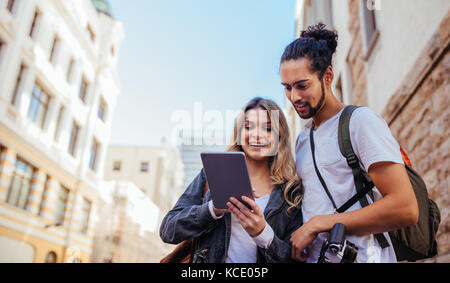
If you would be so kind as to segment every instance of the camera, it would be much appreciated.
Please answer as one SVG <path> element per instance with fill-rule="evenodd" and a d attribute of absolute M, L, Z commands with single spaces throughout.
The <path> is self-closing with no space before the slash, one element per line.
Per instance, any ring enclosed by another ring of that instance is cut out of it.
<path fill-rule="evenodd" d="M 351 263 L 355 262 L 358 252 L 358 248 L 354 244 L 350 242 L 345 239 L 345 226 L 340 223 L 336 223 L 330 231 L 329 235 L 326 241 L 323 243 L 318 261 L 318 263 Z"/>

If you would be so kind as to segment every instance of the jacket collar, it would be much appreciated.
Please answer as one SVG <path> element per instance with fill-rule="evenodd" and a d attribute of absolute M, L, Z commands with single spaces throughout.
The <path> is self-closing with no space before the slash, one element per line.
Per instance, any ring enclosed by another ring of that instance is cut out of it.
<path fill-rule="evenodd" d="M 266 218 L 273 212 L 279 209 L 283 206 L 284 202 L 284 190 L 285 184 L 280 185 L 280 184 L 276 185 L 275 185 L 270 196 L 268 203 L 264 211 L 264 214 Z"/>

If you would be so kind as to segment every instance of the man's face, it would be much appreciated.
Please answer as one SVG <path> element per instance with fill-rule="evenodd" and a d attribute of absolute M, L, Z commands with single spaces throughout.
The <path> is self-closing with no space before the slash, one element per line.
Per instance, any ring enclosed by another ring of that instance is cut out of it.
<path fill-rule="evenodd" d="M 299 116 L 303 119 L 308 119 L 314 116 L 319 111 L 323 104 L 325 97 L 325 93 L 323 81 L 319 79 L 318 74 L 310 71 L 310 61 L 306 58 L 300 58 L 300 59 L 284 61 L 281 65 L 280 72 L 282 84 L 285 88 L 285 92 L 286 96 L 293 105 Z"/>

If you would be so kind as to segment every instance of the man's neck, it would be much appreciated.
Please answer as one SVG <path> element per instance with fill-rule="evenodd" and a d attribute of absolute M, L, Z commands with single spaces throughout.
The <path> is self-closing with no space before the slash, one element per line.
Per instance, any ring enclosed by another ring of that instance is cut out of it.
<path fill-rule="evenodd" d="M 315 126 L 314 130 L 316 129 L 322 124 L 326 121 L 334 116 L 346 106 L 333 97 L 328 101 L 325 101 L 322 108 L 312 117 Z"/>

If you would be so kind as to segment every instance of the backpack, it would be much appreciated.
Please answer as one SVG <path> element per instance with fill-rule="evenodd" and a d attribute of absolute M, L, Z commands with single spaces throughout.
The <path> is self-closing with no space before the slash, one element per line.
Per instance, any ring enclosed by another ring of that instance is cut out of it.
<path fill-rule="evenodd" d="M 426 185 L 421 177 L 411 166 L 409 159 L 401 148 L 402 156 L 405 162 L 405 167 L 416 196 L 418 202 L 419 212 L 419 219 L 417 224 L 389 232 L 389 235 L 398 261 L 414 261 L 434 257 L 437 253 L 437 248 L 436 235 L 441 218 L 439 209 L 436 203 L 428 197 Z M 358 159 L 352 148 L 349 129 L 350 118 L 354 110 L 359 107 L 351 105 L 344 108 L 339 121 L 338 136 L 338 140 L 341 153 L 346 158 L 348 165 L 352 168 L 357 194 L 353 197 L 340 208 L 339 207 L 338 212 L 342 212 L 346 210 L 359 200 L 362 207 L 369 205 L 365 196 L 371 193 L 374 186 L 373 182 L 369 182 L 364 175 L 362 169 L 360 168 Z M 383 234 L 378 234 L 374 236 L 378 240 L 381 247 L 386 247 L 389 245 Z M 371 197 L 373 201 L 373 195 Z"/>

